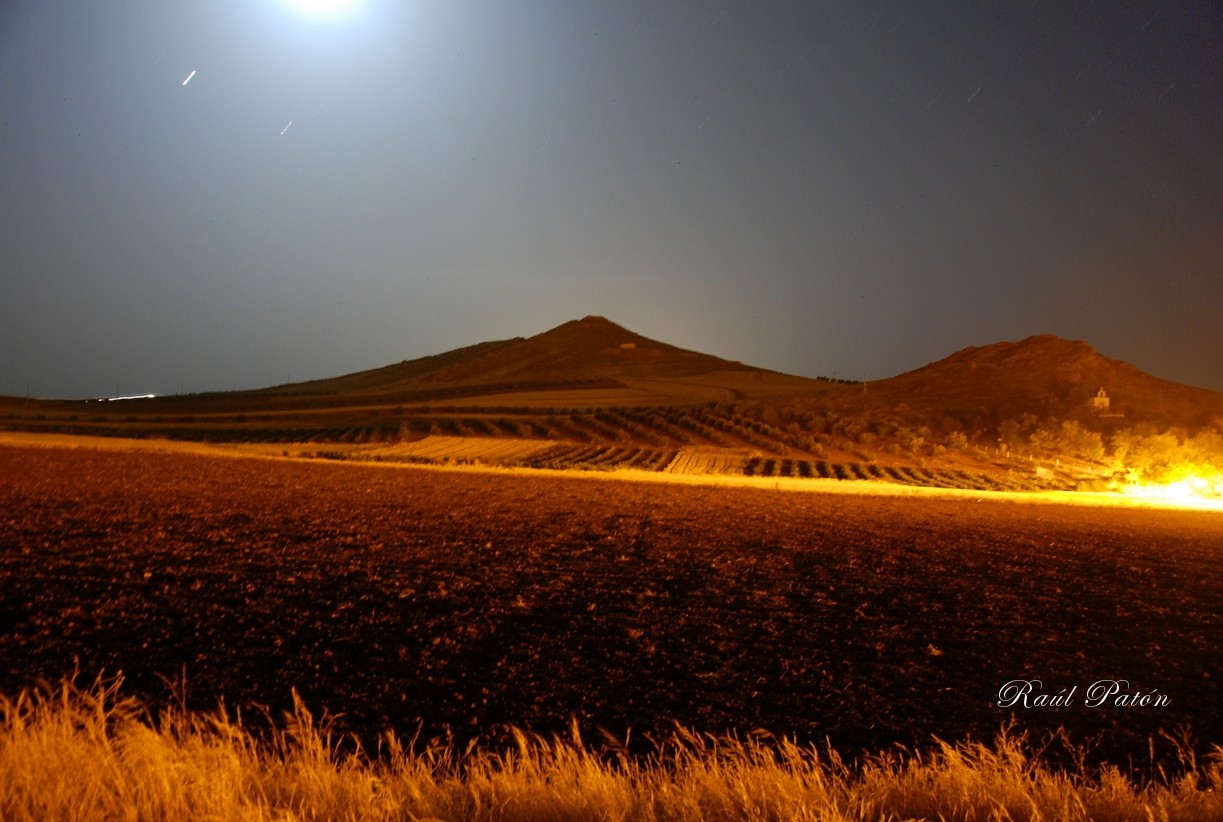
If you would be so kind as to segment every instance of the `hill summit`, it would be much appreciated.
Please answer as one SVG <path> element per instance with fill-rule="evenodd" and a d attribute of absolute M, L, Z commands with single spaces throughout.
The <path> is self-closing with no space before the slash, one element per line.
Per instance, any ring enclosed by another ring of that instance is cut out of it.
<path fill-rule="evenodd" d="M 639 377 L 691 377 L 718 371 L 760 370 L 713 356 L 687 350 L 641 336 L 601 316 L 588 316 L 561 325 L 537 335 L 495 348 L 480 356 L 428 375 L 431 382 L 494 382 L 515 381 L 600 380 Z"/>

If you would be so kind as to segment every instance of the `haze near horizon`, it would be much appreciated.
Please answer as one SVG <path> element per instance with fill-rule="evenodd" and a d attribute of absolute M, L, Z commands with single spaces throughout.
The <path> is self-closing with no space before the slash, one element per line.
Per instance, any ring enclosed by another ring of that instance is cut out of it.
<path fill-rule="evenodd" d="M 75 396 L 227 390 L 330 377 L 491 340 L 532 335 L 594 313 L 655 340 L 795 375 L 880 380 L 965 348 L 1046 333 L 1079 340 L 1160 378 L 1223 391 L 1223 276 L 1223 9 L 1200 3 L 909 4 L 418 2 L 363 0 L 337 14 L 311 14 L 287 1 L 97 4 L 20 0 L 0 8 L 0 321 L 0 395 Z"/>

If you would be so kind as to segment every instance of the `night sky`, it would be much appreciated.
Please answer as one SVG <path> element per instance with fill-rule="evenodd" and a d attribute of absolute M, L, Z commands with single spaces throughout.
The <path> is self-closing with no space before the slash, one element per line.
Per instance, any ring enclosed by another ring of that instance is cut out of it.
<path fill-rule="evenodd" d="M 54 397 L 253 388 L 361 370 L 491 339 L 531 335 L 587 314 L 600 314 L 651 338 L 793 374 L 875 380 L 919 367 L 961 348 L 1045 333 L 1089 341 L 1101 352 L 1165 378 L 1223 391 L 1223 4 L 1203 2 L 762 2 L 366 0 L 346 13 L 314 15 L 284 0 L 5 0 L 0 14 L 0 394 Z"/>

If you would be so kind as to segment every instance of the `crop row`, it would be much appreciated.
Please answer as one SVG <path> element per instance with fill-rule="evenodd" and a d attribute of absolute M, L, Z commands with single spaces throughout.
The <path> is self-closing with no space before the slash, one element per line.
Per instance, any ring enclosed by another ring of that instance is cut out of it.
<path fill-rule="evenodd" d="M 675 451 L 627 446 L 577 445 L 562 443 L 547 448 L 516 463 L 529 468 L 608 470 L 619 468 L 633 468 L 643 470 L 661 471 L 674 459 Z"/>
<path fill-rule="evenodd" d="M 843 480 L 875 480 L 913 486 L 951 488 L 975 490 L 1013 491 L 1053 487 L 1048 483 L 1035 483 L 1030 479 L 1005 479 L 970 473 L 962 470 L 932 469 L 909 466 L 883 466 L 872 463 L 831 463 L 821 460 L 783 459 L 753 457 L 744 464 L 743 471 L 744 476 L 773 477 L 815 478 Z"/>
<path fill-rule="evenodd" d="M 619 407 L 600 409 L 570 409 L 397 407 L 358 418 L 348 413 L 295 419 L 245 413 L 190 415 L 143 414 L 99 415 L 90 421 L 76 414 L 65 418 L 29 420 L 28 428 L 72 433 L 120 436 L 159 436 L 173 439 L 262 443 L 338 443 L 391 442 L 427 435 L 540 439 L 623 446 L 636 445 L 665 449 L 689 445 L 731 447 L 749 445 L 766 453 L 782 455 L 801 445 L 792 434 L 723 406 L 706 405 L 694 407 Z"/>
<path fill-rule="evenodd" d="M 434 434 L 454 436 L 502 436 L 549 439 L 573 443 L 614 445 L 626 447 L 630 444 L 665 449 L 689 445 L 713 445 L 721 447 L 741 447 L 748 445 L 772 454 L 787 454 L 791 448 L 800 447 L 793 436 L 765 423 L 709 407 L 689 408 L 618 407 L 591 411 L 572 410 L 543 417 L 463 417 L 439 416 L 409 421 L 417 427 L 423 425 Z"/>

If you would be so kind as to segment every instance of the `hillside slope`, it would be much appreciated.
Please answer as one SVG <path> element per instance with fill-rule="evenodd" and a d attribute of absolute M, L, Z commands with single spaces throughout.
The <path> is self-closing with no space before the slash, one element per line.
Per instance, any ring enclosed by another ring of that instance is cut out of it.
<path fill-rule="evenodd" d="M 292 394 L 305 396 L 321 394 L 365 394 L 394 391 L 412 388 L 422 379 L 484 356 L 490 352 L 522 342 L 524 338 L 515 338 L 507 340 L 488 341 L 437 354 L 340 376 L 278 386 L 261 393 Z"/>

